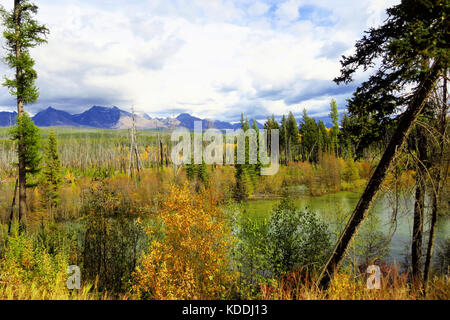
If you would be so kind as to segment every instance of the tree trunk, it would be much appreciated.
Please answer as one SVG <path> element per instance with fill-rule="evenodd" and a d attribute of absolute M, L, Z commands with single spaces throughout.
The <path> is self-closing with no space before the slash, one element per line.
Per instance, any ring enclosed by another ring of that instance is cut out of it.
<path fill-rule="evenodd" d="M 27 211 L 26 196 L 26 170 L 24 148 L 23 141 L 23 137 L 19 137 L 18 150 L 19 174 L 19 218 L 20 230 L 24 226 L 23 221 L 25 219 Z M 20 5 L 21 0 L 14 0 L 14 19 L 16 27 L 16 33 L 19 33 L 19 27 L 21 22 L 21 18 Z M 22 95 L 18 87 L 17 96 L 17 107 L 18 119 L 24 114 L 24 103 Z M 16 66 L 16 81 L 20 83 L 23 73 L 22 69 L 20 66 Z M 19 43 L 16 43 L 16 58 L 20 60 L 21 54 L 21 47 Z"/>
<path fill-rule="evenodd" d="M 434 240 L 436 227 L 438 207 L 440 198 L 440 194 L 442 183 L 442 172 L 444 164 L 443 162 L 444 156 L 444 149 L 445 137 L 447 122 L 446 124 L 447 108 L 447 79 L 446 74 L 444 78 L 443 91 L 443 102 L 442 110 L 440 116 L 440 134 L 439 141 L 440 151 L 439 158 L 437 162 L 438 167 L 435 182 L 435 189 L 433 193 L 432 211 L 431 218 L 429 236 L 426 257 L 424 269 L 424 290 L 426 294 L 426 289 L 429 272 L 434 246 Z"/>
<path fill-rule="evenodd" d="M 18 186 L 18 179 L 17 177 L 15 184 L 14 193 L 11 208 L 9 221 L 8 228 L 8 235 L 10 235 L 12 227 L 12 223 L 14 214 L 14 209 L 16 201 L 16 198 Z"/>
<path fill-rule="evenodd" d="M 285 157 L 284 162 L 285 160 L 285 166 L 287 166 L 288 162 L 288 142 L 286 132 L 286 127 L 284 130 L 284 135 L 285 147 L 284 154 L 285 152 Z"/>
<path fill-rule="evenodd" d="M 434 62 L 426 78 L 420 84 L 410 104 L 399 120 L 398 126 L 393 135 L 380 161 L 356 207 L 345 229 L 336 244 L 334 249 L 320 276 L 318 284 L 321 288 L 328 288 L 332 276 L 342 260 L 348 248 L 351 241 L 356 234 L 361 224 L 366 218 L 373 202 L 385 178 L 398 150 L 401 149 L 415 121 L 422 110 L 439 77 L 442 67 L 439 60 Z"/>
<path fill-rule="evenodd" d="M 436 184 L 436 190 L 434 190 L 431 219 L 430 226 L 428 243 L 425 263 L 423 281 L 425 294 L 426 292 L 426 286 L 428 278 L 434 246 L 434 240 L 436 227 L 439 198 L 441 181 L 441 168 L 438 168 L 439 172 L 435 182 Z"/>
<path fill-rule="evenodd" d="M 163 140 L 159 139 L 160 153 L 160 166 L 162 167 L 164 164 L 163 147 L 162 141 Z"/>
<path fill-rule="evenodd" d="M 413 285 L 418 288 L 420 288 L 422 263 L 422 250 L 423 230 L 424 210 L 426 185 L 425 181 L 426 177 L 427 159 L 427 148 L 426 139 L 423 127 L 417 128 L 418 140 L 418 147 L 417 145 L 419 159 L 417 165 L 415 201 L 414 206 L 413 231 L 412 236 L 411 256 L 412 276 Z"/>

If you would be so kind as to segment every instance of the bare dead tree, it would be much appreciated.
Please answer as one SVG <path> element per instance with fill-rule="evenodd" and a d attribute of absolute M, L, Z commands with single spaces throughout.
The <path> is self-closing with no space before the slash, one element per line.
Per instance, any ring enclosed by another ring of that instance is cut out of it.
<path fill-rule="evenodd" d="M 139 152 L 137 143 L 136 134 L 136 121 L 135 117 L 134 106 L 132 106 L 132 127 L 130 133 L 130 155 L 128 173 L 129 176 L 133 176 L 136 171 L 137 176 L 140 172 L 142 168 L 140 160 Z"/>

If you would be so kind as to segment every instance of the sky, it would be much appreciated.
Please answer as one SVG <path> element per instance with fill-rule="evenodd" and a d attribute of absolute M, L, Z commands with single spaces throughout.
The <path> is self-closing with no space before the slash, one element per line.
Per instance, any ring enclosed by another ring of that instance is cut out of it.
<path fill-rule="evenodd" d="M 203 118 L 231 121 L 239 120 L 241 112 L 259 120 L 273 114 L 278 117 L 291 111 L 299 117 L 305 108 L 311 116 L 323 116 L 329 113 L 331 99 L 335 98 L 341 111 L 345 109 L 347 99 L 368 74 L 358 73 L 353 84 L 337 86 L 332 80 L 340 73 L 340 56 L 352 54 L 355 43 L 368 28 L 379 26 L 386 18 L 385 9 L 399 2 L 391 0 L 130 0 L 42 0 L 34 2 L 40 7 L 37 19 L 50 29 L 48 43 L 32 50 L 38 74 L 37 84 L 40 89 L 40 99 L 34 104 L 27 106 L 28 111 L 33 114 L 49 106 L 76 114 L 94 105 L 113 106 L 128 110 L 134 105 L 136 110 L 147 113 L 153 117 L 175 116 L 184 112 Z M 14 100 L 9 94 L 7 88 L 0 87 L 0 110 L 14 110 Z M 12 75 L 5 65 L 0 64 L 0 75 Z M 12 8 L 13 0 L 0 0 L 6 9 Z"/>

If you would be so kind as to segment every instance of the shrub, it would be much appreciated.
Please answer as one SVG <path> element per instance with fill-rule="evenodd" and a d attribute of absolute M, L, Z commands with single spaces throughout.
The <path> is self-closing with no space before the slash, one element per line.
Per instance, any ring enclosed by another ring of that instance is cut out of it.
<path fill-rule="evenodd" d="M 67 275 L 66 272 L 69 265 L 69 251 L 67 247 L 62 245 L 55 249 L 53 253 L 50 252 L 30 235 L 19 234 L 17 226 L 13 230 L 13 235 L 8 237 L 7 245 L 0 261 L 0 299 L 28 300 L 57 299 L 88 299 L 95 298 L 95 294 L 90 294 L 91 285 L 87 285 L 82 288 L 73 292 L 69 291 L 66 286 Z"/>
<path fill-rule="evenodd" d="M 234 258 L 237 263 L 237 269 L 239 272 L 239 286 L 241 298 L 250 297 L 254 297 L 258 290 L 258 285 L 266 282 L 270 276 L 269 247 L 267 240 L 268 232 L 268 224 L 267 220 L 257 220 L 245 217 L 245 211 L 243 217 L 237 223 L 237 235 L 238 241 L 235 249 Z"/>
<path fill-rule="evenodd" d="M 172 186 L 168 197 L 158 214 L 155 223 L 149 227 L 147 231 L 151 240 L 150 249 L 143 255 L 141 263 L 134 275 L 134 291 L 140 298 L 155 299 L 216 299 L 228 297 L 233 283 L 234 274 L 231 270 L 231 265 L 229 254 L 232 244 L 231 231 L 222 211 L 217 208 L 215 203 L 209 201 L 200 195 L 192 194 L 186 183 L 182 187 Z"/>
<path fill-rule="evenodd" d="M 270 250 L 272 269 L 273 272 L 278 275 L 291 272 L 300 267 L 311 269 L 316 269 L 322 265 L 328 254 L 330 247 L 330 234 L 325 224 L 318 218 L 316 214 L 307 209 L 301 210 L 296 209 L 292 200 L 286 194 L 279 205 L 274 208 L 269 223 L 268 239 Z"/>
<path fill-rule="evenodd" d="M 84 276 L 91 281 L 97 281 L 99 289 L 109 291 L 115 294 L 125 292 L 128 288 L 132 273 L 136 266 L 138 257 L 143 248 L 145 239 L 143 230 L 139 223 L 140 210 L 129 198 L 123 199 L 115 192 L 103 184 L 99 188 L 94 188 L 84 208 L 84 223 L 86 228 L 83 241 L 82 271 Z"/>
<path fill-rule="evenodd" d="M 359 170 L 358 172 L 358 167 L 354 161 L 354 160 L 350 158 L 345 161 L 345 162 L 343 170 L 341 175 L 343 180 L 348 183 L 352 182 L 356 180 L 360 179 Z"/>
<path fill-rule="evenodd" d="M 367 265 L 376 261 L 380 261 L 385 258 L 389 256 L 389 240 L 387 236 L 380 230 L 380 226 L 381 222 L 379 217 L 375 214 L 371 214 L 365 223 L 362 227 L 360 231 L 355 240 L 356 244 L 356 254 L 358 258 L 358 263 Z"/>

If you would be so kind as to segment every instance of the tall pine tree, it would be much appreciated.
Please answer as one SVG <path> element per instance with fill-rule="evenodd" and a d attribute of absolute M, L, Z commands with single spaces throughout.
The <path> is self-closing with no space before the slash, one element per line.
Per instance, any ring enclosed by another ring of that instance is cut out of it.
<path fill-rule="evenodd" d="M 26 117 L 24 108 L 25 104 L 32 103 L 36 101 L 39 95 L 35 82 L 37 77 L 37 73 L 34 68 L 35 63 L 30 54 L 30 49 L 47 41 L 46 36 L 49 31 L 45 26 L 38 23 L 34 17 L 37 13 L 38 7 L 29 0 L 14 0 L 14 7 L 12 11 L 8 11 L 1 7 L 0 12 L 4 28 L 3 36 L 6 41 L 4 46 L 7 50 L 7 54 L 4 60 L 9 67 L 15 70 L 15 77 L 12 79 L 6 78 L 3 85 L 9 88 L 12 95 L 16 97 L 18 118 L 18 124 L 30 125 L 29 121 Z M 30 156 L 25 153 L 32 147 L 25 144 L 27 139 L 25 135 L 26 131 L 25 128 L 18 128 L 14 137 L 18 143 L 19 192 L 19 222 L 26 216 L 27 209 L 26 198 L 27 174 L 27 160 Z"/>
<path fill-rule="evenodd" d="M 338 145 L 339 138 L 338 140 L 339 132 L 339 115 L 336 100 L 332 99 L 331 103 L 331 107 L 330 118 L 332 119 L 332 123 L 333 125 L 330 131 L 330 136 L 332 152 L 334 152 L 335 156 L 338 157 L 339 155 L 339 143 Z"/>

